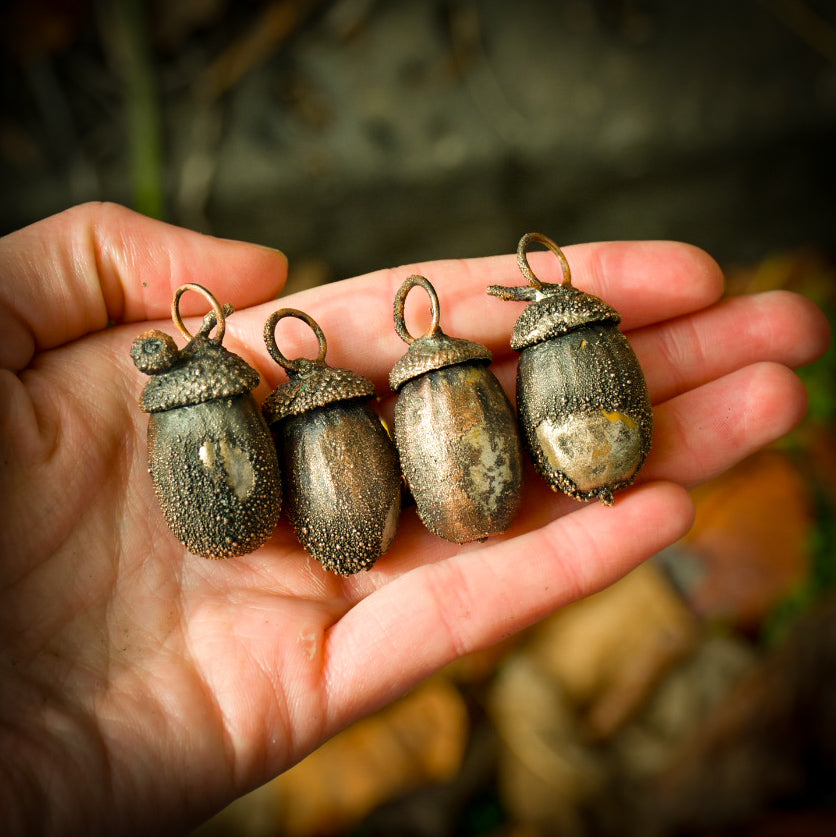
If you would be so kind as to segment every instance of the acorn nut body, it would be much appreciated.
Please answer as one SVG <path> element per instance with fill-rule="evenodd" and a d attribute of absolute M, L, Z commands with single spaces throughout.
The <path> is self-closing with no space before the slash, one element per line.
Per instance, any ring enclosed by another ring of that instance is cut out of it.
<path fill-rule="evenodd" d="M 404 476 L 413 495 L 420 518 L 429 530 L 451 542 L 462 543 L 477 540 L 505 531 L 519 512 L 522 480 L 522 450 L 513 409 L 498 380 L 488 368 L 491 353 L 480 344 L 447 336 L 438 326 L 438 298 L 431 284 L 423 277 L 411 275 L 401 287 L 395 301 L 395 325 L 399 335 L 409 344 L 409 350 L 390 372 L 390 386 L 398 394 L 394 419 L 394 436 Z M 415 339 L 407 331 L 403 317 L 406 294 L 418 284 L 430 295 L 434 323 L 422 337 Z"/>
<path fill-rule="evenodd" d="M 302 546 L 328 570 L 345 577 L 371 567 L 392 543 L 399 519 L 401 504 L 401 477 L 393 442 L 368 402 L 376 394 L 372 382 L 353 371 L 332 368 L 325 363 L 326 340 L 316 321 L 297 309 L 283 309 L 272 314 L 265 325 L 265 341 L 272 356 L 288 373 L 289 381 L 275 389 L 262 406 L 266 420 L 275 433 L 284 482 L 285 509 Z M 278 321 L 286 316 L 301 319 L 313 329 L 319 339 L 320 349 L 318 359 L 286 359 L 277 348 L 274 333 Z"/>
<path fill-rule="evenodd" d="M 190 341 L 179 351 L 170 336 L 157 330 L 140 335 L 132 344 L 131 355 L 140 370 L 152 376 L 143 391 L 139 405 L 150 414 L 147 434 L 149 465 L 153 485 L 169 528 L 191 553 L 208 558 L 225 558 L 243 555 L 261 547 L 275 527 L 281 505 L 281 485 L 278 462 L 269 430 L 250 392 L 258 383 L 258 373 L 238 356 L 222 347 L 225 316 L 232 308 L 221 309 L 214 297 L 199 285 L 185 285 L 176 292 L 172 308 L 175 323 Z M 213 309 L 194 338 L 185 330 L 176 305 L 185 290 L 197 290 L 210 300 Z M 208 336 L 217 323 L 216 337 Z"/>
<path fill-rule="evenodd" d="M 554 488 L 582 501 L 600 498 L 607 506 L 613 503 L 613 492 L 632 483 L 651 447 L 652 413 L 646 384 L 639 362 L 619 328 L 620 315 L 600 299 L 572 288 L 568 264 L 558 246 L 542 234 L 532 233 L 522 237 L 518 250 L 519 265 L 530 287 L 507 288 L 490 286 L 487 293 L 503 298 L 530 302 L 517 321 L 510 341 L 513 348 L 521 352 L 517 375 L 517 405 L 524 444 L 541 476 Z M 531 271 L 524 252 L 532 240 L 546 245 L 561 261 L 565 281 L 559 285 L 540 282 Z"/>

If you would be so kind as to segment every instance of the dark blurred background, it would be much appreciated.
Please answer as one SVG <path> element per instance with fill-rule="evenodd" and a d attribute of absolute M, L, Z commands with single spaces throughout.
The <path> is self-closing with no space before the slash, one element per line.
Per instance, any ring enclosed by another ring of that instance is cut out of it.
<path fill-rule="evenodd" d="M 677 238 L 700 244 L 728 264 L 798 245 L 833 245 L 836 129 L 836 13 L 830 0 L 706 0 L 697 4 L 657 0 L 400 0 L 238 0 L 99 0 L 17 0 L 3 12 L 3 112 L 0 124 L 0 171 L 3 187 L 0 227 L 4 232 L 85 199 L 111 199 L 189 227 L 278 246 L 300 267 L 311 263 L 332 278 L 425 258 L 510 252 L 524 230 L 541 229 L 562 243 L 613 238 Z"/>
<path fill-rule="evenodd" d="M 562 243 L 612 238 L 676 238 L 707 248 L 726 270 L 730 294 L 789 287 L 812 298 L 833 318 L 836 311 L 836 4 L 827 0 L 563 0 L 319 0 L 14 0 L 3 5 L 0 135 L 0 234 L 87 199 L 109 199 L 190 228 L 279 247 L 290 256 L 289 291 L 408 261 L 512 252 L 522 232 L 539 229 Z M 691 535 L 608 590 L 562 611 L 520 637 L 459 662 L 377 715 L 351 727 L 291 771 L 226 810 L 201 835 L 500 835 L 504 837 L 836 835 L 836 359 L 832 351 L 802 373 L 810 393 L 810 414 L 798 431 L 694 492 L 698 515 Z"/>

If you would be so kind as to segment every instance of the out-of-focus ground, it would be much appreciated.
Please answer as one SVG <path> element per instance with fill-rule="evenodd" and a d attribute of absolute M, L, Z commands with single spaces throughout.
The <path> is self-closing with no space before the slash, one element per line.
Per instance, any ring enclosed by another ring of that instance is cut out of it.
<path fill-rule="evenodd" d="M 16 0 L 4 14 L 3 112 L 0 124 L 1 231 L 84 200 L 109 198 L 202 230 L 279 246 L 297 266 L 318 266 L 321 276 L 336 278 L 419 259 L 510 252 L 524 231 L 540 229 L 562 243 L 613 238 L 678 238 L 702 245 L 724 263 L 753 261 L 767 253 L 803 244 L 832 245 L 836 117 L 836 17 L 828 0 L 707 0 L 698 4 L 647 0 L 399 0 L 243 0 L 156 0 Z"/>
<path fill-rule="evenodd" d="M 542 230 L 562 243 L 611 238 L 677 238 L 706 247 L 726 269 L 730 294 L 790 287 L 836 313 L 836 9 L 826 0 L 677 3 L 646 0 L 402 0 L 280 0 L 148 2 L 137 0 L 14 0 L 1 12 L 0 233 L 82 201 L 108 198 L 198 230 L 279 246 L 291 259 L 290 290 L 414 260 L 511 252 L 523 231 Z M 799 836 L 836 833 L 836 438 L 836 358 L 830 355 L 803 373 L 811 395 L 810 416 L 794 434 L 696 491 L 697 521 L 690 536 L 605 592 L 567 608 L 520 637 L 453 665 L 402 700 L 341 734 L 295 768 L 234 805 L 205 827 L 202 835 L 600 835 Z"/>

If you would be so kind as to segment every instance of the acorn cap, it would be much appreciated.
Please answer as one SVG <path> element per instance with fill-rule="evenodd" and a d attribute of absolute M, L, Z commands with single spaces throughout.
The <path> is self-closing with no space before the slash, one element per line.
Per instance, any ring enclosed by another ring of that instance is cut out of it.
<path fill-rule="evenodd" d="M 262 410 L 268 425 L 273 425 L 289 416 L 302 414 L 316 408 L 339 402 L 374 397 L 376 393 L 374 385 L 370 380 L 357 373 L 348 370 L 331 367 L 323 361 L 300 359 L 294 362 L 299 366 L 298 371 L 289 371 L 289 380 L 275 389 L 263 404 Z"/>
<path fill-rule="evenodd" d="M 198 333 L 179 353 L 168 371 L 154 374 L 145 386 L 140 399 L 141 409 L 148 413 L 158 412 L 248 393 L 259 384 L 259 374 L 240 357 L 224 348 L 219 342 Z"/>
<path fill-rule="evenodd" d="M 618 324 L 621 318 L 617 311 L 597 297 L 569 286 L 544 284 L 541 291 L 532 293 L 533 300 L 523 311 L 515 323 L 510 342 L 513 349 L 518 351 L 535 344 L 546 341 L 567 333 L 583 325 L 594 323 Z M 488 292 L 498 296 L 502 295 L 489 288 Z M 520 298 L 519 294 L 514 297 L 506 294 L 505 298 Z M 520 291 L 530 291 L 526 287 Z"/>
<path fill-rule="evenodd" d="M 459 338 L 451 338 L 438 329 L 435 334 L 418 338 L 411 343 L 405 355 L 395 364 L 390 373 L 389 380 L 391 389 L 396 392 L 407 381 L 431 371 L 453 365 L 472 361 L 488 363 L 492 360 L 491 352 L 483 345 Z"/>

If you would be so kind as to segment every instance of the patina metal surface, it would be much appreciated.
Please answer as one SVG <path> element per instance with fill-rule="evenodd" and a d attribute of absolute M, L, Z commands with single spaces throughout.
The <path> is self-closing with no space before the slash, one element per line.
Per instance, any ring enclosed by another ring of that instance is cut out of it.
<path fill-rule="evenodd" d="M 559 246 L 543 235 L 531 232 L 521 239 L 518 250 L 519 267 L 530 283 L 528 287 L 488 287 L 488 293 L 504 299 L 531 302 L 517 320 L 510 343 L 521 353 L 517 376 L 517 405 L 523 441 L 540 473 L 553 488 L 581 500 L 601 499 L 605 504 L 613 504 L 613 492 L 632 483 L 651 447 L 652 411 L 644 377 L 636 356 L 618 328 L 619 314 L 602 300 L 573 288 L 568 264 Z M 527 247 L 534 241 L 545 245 L 559 257 L 565 280 L 559 285 L 541 282 L 532 272 L 526 257 Z"/>
<path fill-rule="evenodd" d="M 153 413 L 149 416 L 148 451 L 152 480 L 167 522 L 173 533 L 192 553 L 209 558 L 229 558 L 252 552 L 263 544 L 275 528 L 281 503 L 281 485 L 276 454 L 270 435 L 258 406 L 249 393 Z"/>
<path fill-rule="evenodd" d="M 406 355 L 392 369 L 389 385 L 398 393 L 394 421 L 394 435 L 404 476 L 415 500 L 419 516 L 429 530 L 450 541 L 461 543 L 482 539 L 505 531 L 519 512 L 522 477 L 522 450 L 513 409 L 501 386 L 488 367 L 492 355 L 484 346 L 445 335 L 439 327 L 439 308 L 436 292 L 426 278 L 414 275 L 406 280 L 396 296 L 394 314 L 397 333 L 410 345 Z M 413 339 L 403 322 L 406 294 L 417 285 L 429 293 L 434 322 L 424 336 Z"/>
<path fill-rule="evenodd" d="M 152 376 L 139 399 L 141 408 L 149 413 L 148 438 L 149 468 L 155 490 L 169 528 L 191 553 L 208 558 L 229 558 L 252 552 L 265 542 L 275 527 L 281 506 L 281 484 L 278 462 L 269 430 L 250 392 L 259 382 L 259 374 L 242 359 L 221 346 L 226 315 L 232 312 L 229 306 L 220 307 L 214 297 L 202 286 L 188 285 L 178 289 L 173 302 L 173 320 L 190 342 L 180 351 L 170 336 L 157 330 L 140 335 L 132 344 L 131 355 L 138 369 Z M 180 319 L 177 303 L 186 289 L 201 292 L 214 307 L 195 336 L 191 337 Z M 213 328 L 217 329 L 215 338 L 208 336 Z"/>
<path fill-rule="evenodd" d="M 390 545 L 398 525 L 401 505 L 401 478 L 395 447 L 379 419 L 367 402 L 376 395 L 373 382 L 349 370 L 331 368 L 325 362 L 327 346 L 323 332 L 310 316 L 293 308 L 276 311 L 265 324 L 264 336 L 269 353 L 288 372 L 289 380 L 274 391 L 263 404 L 263 413 L 275 434 L 284 480 L 285 509 L 302 546 L 327 569 L 345 577 L 372 566 Z M 319 340 L 319 355 L 315 360 L 286 358 L 276 346 L 275 327 L 284 316 L 301 319 L 313 329 Z"/>

